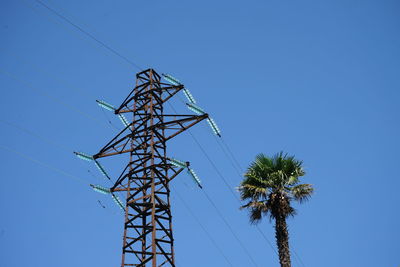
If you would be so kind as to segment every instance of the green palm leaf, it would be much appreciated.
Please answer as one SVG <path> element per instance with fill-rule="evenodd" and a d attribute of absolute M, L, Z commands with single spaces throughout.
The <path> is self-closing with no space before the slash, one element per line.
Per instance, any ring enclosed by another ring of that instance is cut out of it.
<path fill-rule="evenodd" d="M 244 179 L 238 189 L 242 200 L 248 200 L 254 202 L 265 202 L 272 201 L 270 214 L 273 218 L 278 215 L 286 217 L 292 215 L 294 211 L 290 204 L 291 200 L 303 202 L 309 199 L 313 192 L 313 187 L 309 184 L 300 184 L 300 177 L 304 176 L 305 172 L 302 165 L 302 161 L 297 160 L 294 156 L 290 156 L 286 153 L 280 152 L 269 158 L 264 154 L 258 154 L 253 162 L 252 162 L 244 175 Z M 260 219 L 253 220 L 252 218 L 262 218 L 263 212 L 259 213 L 253 210 L 258 208 L 253 206 L 250 208 L 250 213 L 255 215 L 249 219 L 253 222 Z M 276 210 L 272 207 L 281 205 L 285 205 L 284 214 L 281 214 L 282 210 L 280 211 Z M 280 195 L 279 199 L 274 197 Z M 284 202 L 281 198 L 286 199 Z M 278 201 L 276 204 L 274 201 Z"/>
<path fill-rule="evenodd" d="M 275 219 L 275 229 L 281 267 L 290 267 L 289 237 L 286 222 L 287 216 L 293 216 L 297 213 L 291 205 L 291 201 L 294 200 L 302 203 L 310 198 L 314 190 L 311 184 L 300 184 L 300 177 L 305 175 L 302 165 L 302 161 L 297 160 L 294 156 L 289 156 L 285 153 L 281 152 L 271 157 L 261 154 L 257 155 L 254 161 L 250 165 L 245 174 L 243 180 L 238 188 L 242 200 L 247 201 L 241 208 L 249 210 L 249 219 L 252 224 L 259 223 L 263 217 L 269 215 L 269 219 Z"/>

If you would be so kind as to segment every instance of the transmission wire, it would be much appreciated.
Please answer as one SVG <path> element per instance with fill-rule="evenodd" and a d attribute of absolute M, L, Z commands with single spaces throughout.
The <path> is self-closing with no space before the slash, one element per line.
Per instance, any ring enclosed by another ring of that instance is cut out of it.
<path fill-rule="evenodd" d="M 101 121 L 89 114 L 81 110 L 73 105 L 65 103 L 64 101 L 58 98 L 51 95 L 46 92 L 36 88 L 33 86 L 28 82 L 23 79 L 19 78 L 16 76 L 0 68 L 0 73 L 2 73 L 10 78 L 23 84 L 27 87 L 31 89 L 33 91 L 45 97 L 50 99 L 50 100 L 58 102 L 69 109 L 73 110 L 74 111 L 83 115 L 89 119 L 98 122 L 102 122 L 103 124 L 103 121 Z"/>
<path fill-rule="evenodd" d="M 2 123 L 19 130 L 25 133 L 37 138 L 46 143 L 57 147 L 60 149 L 69 153 L 73 152 L 71 151 L 67 148 L 64 146 L 49 139 L 43 137 L 37 134 L 32 131 L 25 128 L 23 128 L 13 123 L 0 119 L 0 123 Z"/>
<path fill-rule="evenodd" d="M 73 105 L 65 103 L 64 101 L 59 98 L 53 96 L 44 91 L 39 89 L 35 87 L 30 83 L 25 80 L 14 75 L 0 68 L 0 73 L 2 73 L 6 75 L 13 80 L 23 84 L 34 92 L 49 99 L 53 101 L 59 102 L 61 104 L 65 107 L 73 111 L 85 116 L 87 118 L 97 123 L 102 123 L 103 125 L 104 121 L 100 120 L 85 112 Z M 109 119 L 107 124 L 112 126 L 116 131 L 120 131 L 119 127 L 118 129 Z"/>
<path fill-rule="evenodd" d="M 71 83 L 67 80 L 64 79 L 59 76 L 57 76 L 58 80 L 65 84 L 70 88 L 71 88 L 77 92 L 79 92 L 80 96 L 84 97 L 86 99 L 91 102 L 94 102 L 95 97 L 90 97 L 81 92 L 87 92 L 87 91 L 80 89 Z M 46 74 L 50 77 L 54 77 L 54 73 L 50 73 L 49 71 L 43 69 L 43 68 L 36 64 L 32 63 L 27 63 L 18 56 L 16 55 L 11 55 L 15 58 L 14 59 L 18 60 L 23 64 L 30 64 L 34 67 L 31 69 L 35 69 L 37 72 L 40 68 L 41 69 L 39 72 Z M 107 114 L 105 112 L 103 108 L 101 109 L 107 121 L 113 128 L 119 132 L 121 129 L 114 125 Z"/>
<path fill-rule="evenodd" d="M 23 132 L 37 138 L 46 143 L 50 145 L 58 147 L 58 148 L 67 152 L 70 153 L 71 151 L 67 148 L 59 143 L 54 142 L 54 141 L 44 137 L 30 130 L 17 125 L 0 119 L 0 123 L 2 123 L 15 128 Z M 87 170 L 88 173 L 97 180 L 98 179 L 100 179 L 92 173 L 90 169 L 86 169 L 87 168 L 85 167 L 81 167 Z M 112 181 L 108 179 L 106 179 L 107 181 L 112 183 Z M 51 168 L 55 168 L 57 167 L 53 167 Z M 117 192 L 115 193 L 119 193 L 121 192 Z"/>
<path fill-rule="evenodd" d="M 26 154 L 10 148 L 6 146 L 0 145 L 0 147 L 1 149 L 9 151 L 15 154 L 32 162 L 42 166 L 59 173 L 64 175 L 65 176 L 70 177 L 76 179 L 76 180 L 86 184 L 89 184 L 86 180 L 82 178 L 75 175 L 69 173 L 57 167 L 55 167 L 51 165 L 38 160 L 30 156 L 26 155 Z"/>
<path fill-rule="evenodd" d="M 42 1 L 38 0 L 34 0 L 55 15 L 72 26 L 76 29 L 90 38 L 111 52 L 118 57 L 122 59 L 134 67 L 140 70 L 142 70 L 142 68 L 138 65 L 125 56 L 102 41 L 86 30 L 69 19 L 65 16 L 58 12 Z"/>
<path fill-rule="evenodd" d="M 201 222 L 195 215 L 195 214 L 187 204 L 184 199 L 179 193 L 178 190 L 174 190 L 174 195 L 175 193 L 183 204 L 186 209 L 189 213 L 195 220 L 197 223 L 205 233 L 210 240 L 213 244 L 214 246 L 219 252 L 230 266 L 234 266 L 232 264 L 217 243 L 210 233 L 209 233 L 205 227 Z"/>
<path fill-rule="evenodd" d="M 84 179 L 78 176 L 74 175 L 71 174 L 59 168 L 44 162 L 38 160 L 21 152 L 10 148 L 5 146 L 0 145 L 0 148 L 4 150 L 9 151 L 15 154 L 20 157 L 28 160 L 36 164 L 44 167 L 51 170 L 59 173 L 65 176 L 73 178 L 80 182 L 81 182 L 87 185 L 89 185 L 91 184 Z M 114 214 L 115 215 L 116 214 L 112 212 L 112 214 Z"/>
<path fill-rule="evenodd" d="M 102 107 L 101 109 L 104 116 L 108 122 L 110 126 L 117 130 L 119 133 L 122 129 L 119 128 L 113 124 L 109 118 L 109 117 L 106 113 Z"/>
<path fill-rule="evenodd" d="M 212 205 L 217 212 L 219 216 L 223 221 L 230 231 L 242 248 L 255 266 L 258 266 L 254 259 L 249 252 L 246 247 L 241 240 L 237 235 L 231 226 L 218 208 L 214 202 L 206 192 L 203 188 L 202 190 L 201 190 L 206 197 L 207 199 Z"/>

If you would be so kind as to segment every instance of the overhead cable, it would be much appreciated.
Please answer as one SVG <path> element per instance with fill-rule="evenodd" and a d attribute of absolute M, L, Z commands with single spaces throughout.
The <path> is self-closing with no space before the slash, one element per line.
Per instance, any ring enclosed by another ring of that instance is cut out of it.
<path fill-rule="evenodd" d="M 220 246 L 218 245 L 216 241 L 197 217 L 190 207 L 186 202 L 183 197 L 179 194 L 178 190 L 174 190 L 174 195 L 175 193 L 178 197 L 178 198 L 183 204 L 186 209 L 190 215 L 190 216 L 194 218 L 194 219 L 201 228 L 208 238 L 212 243 L 214 246 L 223 257 L 227 263 L 231 266 L 233 266 L 229 259 L 228 258 L 224 253 Z"/>
<path fill-rule="evenodd" d="M 83 28 L 72 21 L 68 18 L 46 4 L 44 2 L 39 0 L 34 0 L 38 3 L 47 9 L 52 13 L 60 18 L 93 40 L 98 43 L 111 52 L 115 55 L 122 59 L 134 67 L 140 70 L 142 70 L 142 68 L 131 60 L 116 50 L 105 43 Z"/>

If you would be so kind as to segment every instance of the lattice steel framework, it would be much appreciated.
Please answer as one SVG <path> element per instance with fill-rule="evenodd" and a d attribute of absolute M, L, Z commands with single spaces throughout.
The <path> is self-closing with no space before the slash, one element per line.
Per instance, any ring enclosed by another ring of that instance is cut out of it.
<path fill-rule="evenodd" d="M 96 154 L 92 157 L 96 159 L 125 153 L 129 155 L 129 162 L 111 189 L 112 193 L 120 191 L 126 192 L 125 220 L 123 238 L 122 261 L 121 266 L 171 266 L 175 266 L 174 251 L 174 241 L 172 227 L 172 219 L 170 205 L 170 191 L 169 184 L 183 169 L 170 164 L 167 155 L 167 141 L 203 120 L 208 118 L 208 114 L 196 115 L 180 115 L 164 114 L 164 103 L 185 87 L 181 85 L 173 85 L 161 82 L 161 76 L 152 69 L 149 69 L 136 74 L 136 86 L 115 112 L 115 114 L 131 113 L 132 122 Z"/>

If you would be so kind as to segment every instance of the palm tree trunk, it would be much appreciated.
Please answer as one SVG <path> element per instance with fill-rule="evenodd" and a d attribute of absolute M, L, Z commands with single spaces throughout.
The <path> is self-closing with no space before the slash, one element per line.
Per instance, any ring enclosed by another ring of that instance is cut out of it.
<path fill-rule="evenodd" d="M 282 216 L 277 216 L 275 222 L 276 238 L 279 254 L 280 263 L 281 267 L 291 267 L 290 253 L 289 246 L 289 236 L 287 228 L 286 219 Z"/>

